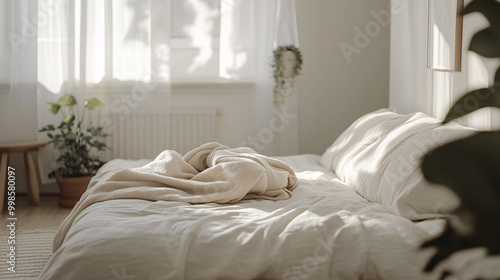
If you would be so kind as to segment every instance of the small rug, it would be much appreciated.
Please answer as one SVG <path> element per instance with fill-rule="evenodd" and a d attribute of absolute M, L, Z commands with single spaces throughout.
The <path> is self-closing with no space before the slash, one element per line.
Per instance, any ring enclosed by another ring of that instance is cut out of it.
<path fill-rule="evenodd" d="M 52 254 L 52 243 L 57 229 L 40 230 L 30 231 L 21 231 L 15 233 L 15 244 L 9 244 L 9 231 L 2 229 L 0 236 L 0 240 L 1 264 L 0 279 L 24 280 L 33 279 L 37 277 Z M 15 272 L 10 271 L 11 264 L 8 263 L 11 257 L 7 255 L 12 253 L 9 246 L 15 246 Z"/>

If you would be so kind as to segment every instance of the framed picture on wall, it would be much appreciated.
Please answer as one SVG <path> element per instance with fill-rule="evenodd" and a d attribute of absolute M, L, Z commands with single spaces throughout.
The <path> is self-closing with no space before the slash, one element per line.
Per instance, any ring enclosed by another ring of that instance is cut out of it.
<path fill-rule="evenodd" d="M 461 71 L 462 28 L 462 18 L 461 11 L 463 8 L 464 0 L 428 0 L 428 38 L 427 65 L 430 69 L 445 71 Z"/>

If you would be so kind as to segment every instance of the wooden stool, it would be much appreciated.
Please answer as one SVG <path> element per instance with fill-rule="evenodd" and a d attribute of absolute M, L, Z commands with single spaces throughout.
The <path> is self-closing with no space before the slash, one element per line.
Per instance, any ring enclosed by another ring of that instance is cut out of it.
<path fill-rule="evenodd" d="M 30 203 L 37 205 L 40 203 L 38 183 L 36 170 L 32 154 L 33 152 L 37 152 L 39 148 L 45 146 L 47 142 L 14 142 L 10 143 L 0 143 L 1 162 L 0 163 L 0 213 L 3 212 L 4 203 L 8 170 L 7 171 L 8 163 L 9 153 L 20 152 L 24 153 L 25 168 L 28 197 Z M 18 170 L 15 170 L 15 174 L 18 175 Z M 17 181 L 16 183 L 16 190 L 17 188 Z"/>

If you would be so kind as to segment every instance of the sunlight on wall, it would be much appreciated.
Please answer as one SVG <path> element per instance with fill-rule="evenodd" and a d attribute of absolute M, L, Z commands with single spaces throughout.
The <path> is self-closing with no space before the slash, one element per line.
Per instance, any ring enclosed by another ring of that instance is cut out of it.
<path fill-rule="evenodd" d="M 489 75 L 488 69 L 484 63 L 481 59 L 480 56 L 473 52 L 468 51 L 468 72 L 467 70 L 468 77 L 468 84 L 471 89 L 486 87 L 488 87 L 489 83 L 488 79 Z"/>
<path fill-rule="evenodd" d="M 467 84 L 468 90 L 471 90 L 488 87 L 489 85 L 489 77 L 490 75 L 487 67 L 484 62 L 480 56 L 473 52 L 469 51 L 467 56 L 468 58 Z M 466 118 L 467 124 L 478 129 L 483 130 L 491 130 L 492 126 L 491 115 L 491 108 L 483 108 L 476 112 L 469 114 Z M 461 92 L 460 96 L 464 94 L 466 92 Z M 475 105 L 472 102 L 471 105 Z"/>
<path fill-rule="evenodd" d="M 452 98 L 453 95 L 452 72 L 432 71 L 432 90 L 433 94 L 432 107 L 432 111 L 434 116 L 439 119 L 444 119 L 447 113 L 451 106 Z"/>

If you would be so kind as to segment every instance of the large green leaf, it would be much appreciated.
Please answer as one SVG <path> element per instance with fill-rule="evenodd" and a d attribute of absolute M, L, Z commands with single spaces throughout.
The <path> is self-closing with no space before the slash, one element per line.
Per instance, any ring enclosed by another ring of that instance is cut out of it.
<path fill-rule="evenodd" d="M 47 125 L 45 126 L 37 132 L 53 131 L 55 130 L 55 129 L 54 125 Z"/>
<path fill-rule="evenodd" d="M 500 34 L 497 30 L 490 27 L 480 31 L 475 34 L 472 38 L 468 49 L 482 56 L 489 58 L 493 58 L 500 57 Z M 500 13 L 498 16 L 500 17 Z"/>
<path fill-rule="evenodd" d="M 448 219 L 445 231 L 441 236 L 427 242 L 423 246 L 437 247 L 437 252 L 428 263 L 425 270 L 430 271 L 441 261 L 447 258 L 455 252 L 473 247 L 486 247 L 489 254 L 500 254 L 500 244 L 497 239 L 500 234 L 500 213 L 497 208 L 500 203 L 500 131 L 480 132 L 468 137 L 445 144 L 431 151 L 422 160 L 422 170 L 425 178 L 431 182 L 447 186 L 459 196 L 461 203 L 458 209 L 453 213 L 454 219 Z M 472 0 L 462 11 L 463 15 L 478 11 L 485 16 L 491 25 L 473 35 L 468 49 L 484 57 L 493 58 L 500 57 L 500 2 L 496 0 Z M 445 123 L 485 107 L 493 107 L 500 108 L 500 68 L 496 71 L 494 85 L 469 92 L 456 101 L 443 121 Z"/>
<path fill-rule="evenodd" d="M 461 250 L 472 247 L 486 247 L 489 255 L 500 254 L 500 243 L 497 238 L 500 234 L 500 212 L 497 207 L 500 203 L 500 147 L 500 131 L 480 132 L 466 138 L 450 142 L 427 153 L 422 162 L 422 171 L 426 179 L 431 182 L 449 187 L 460 199 L 461 203 L 459 208 L 454 213 L 454 222 L 448 223 L 448 233 L 432 241 L 428 245 L 438 247 L 438 251 L 429 264 L 431 267 L 455 252 Z"/>
<path fill-rule="evenodd" d="M 61 106 L 56 103 L 52 103 L 48 102 L 46 103 L 46 107 L 53 115 L 54 113 L 54 115 L 58 113 L 61 107 Z"/>
<path fill-rule="evenodd" d="M 474 12 L 479 12 L 483 14 L 487 18 L 491 25 L 498 29 L 500 23 L 498 18 L 500 14 L 500 2 L 493 0 L 472 0 L 462 11 L 462 16 Z"/>
<path fill-rule="evenodd" d="M 103 130 L 103 127 L 101 126 L 97 127 L 91 127 L 86 130 L 91 133 L 91 135 L 95 137 L 96 136 L 102 135 L 101 134 Z"/>
<path fill-rule="evenodd" d="M 76 99 L 71 95 L 65 95 L 61 97 L 57 102 L 60 106 L 66 106 L 70 107 L 76 105 L 77 103 Z"/>
<path fill-rule="evenodd" d="M 75 119 L 75 115 L 73 114 L 68 115 L 65 119 L 64 117 L 64 120 L 62 122 L 67 124 L 73 122 Z"/>
<path fill-rule="evenodd" d="M 85 103 L 85 107 L 89 110 L 94 110 L 104 106 L 105 104 L 98 99 L 96 98 L 88 98 Z"/>
<path fill-rule="evenodd" d="M 471 40 L 469 50 L 473 51 L 485 57 L 493 58 L 494 57 L 500 57 L 500 3 L 496 0 L 473 0 L 462 10 L 462 14 L 465 15 L 474 12 L 478 12 L 484 15 L 490 23 L 489 27 L 476 33 Z"/>
<path fill-rule="evenodd" d="M 474 182 L 478 183 L 481 181 L 473 176 L 485 176 L 484 180 L 488 181 L 493 185 L 500 183 L 500 149 L 500 131 L 487 131 L 475 133 L 471 136 L 462 139 L 456 140 L 441 146 L 428 153 L 423 160 L 422 165 L 423 173 L 426 179 L 432 182 L 448 186 L 464 200 L 471 201 L 475 201 L 480 208 L 483 202 L 488 201 L 488 196 L 495 195 L 500 196 L 500 188 L 487 188 L 483 190 L 479 190 Z M 483 192 L 473 196 L 468 197 L 471 192 Z M 497 204 L 492 203 L 491 207 L 498 207 Z M 466 181 L 470 181 L 471 186 L 467 186 Z"/>
<path fill-rule="evenodd" d="M 455 119 L 466 115 L 481 108 L 488 107 L 493 107 L 500 108 L 500 85 L 487 88 L 483 88 L 468 92 L 458 100 L 455 103 L 450 109 L 448 113 L 443 122 L 446 123 L 451 121 Z"/>

